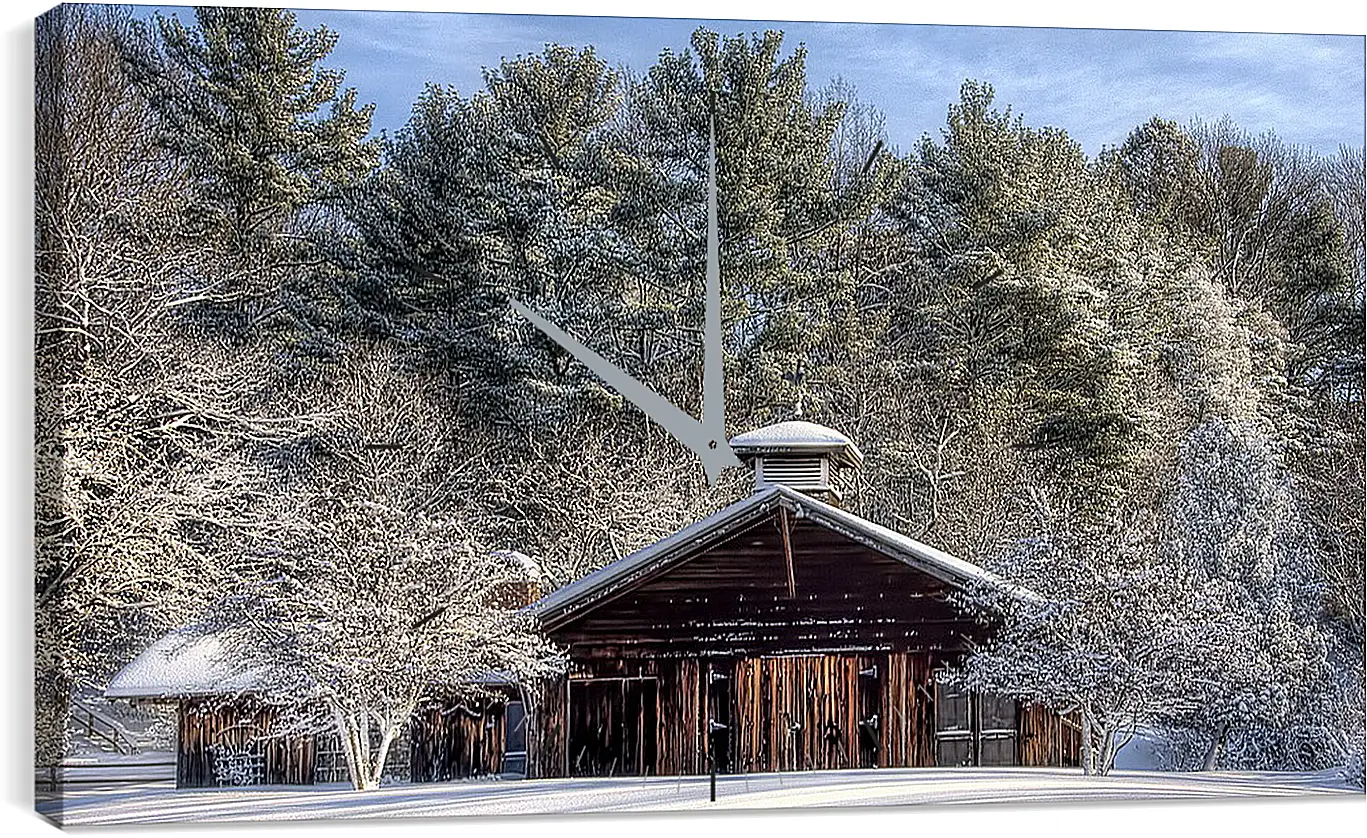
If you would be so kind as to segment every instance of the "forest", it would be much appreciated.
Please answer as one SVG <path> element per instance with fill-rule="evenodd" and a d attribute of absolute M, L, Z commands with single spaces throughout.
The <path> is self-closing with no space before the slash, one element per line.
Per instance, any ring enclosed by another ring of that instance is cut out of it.
<path fill-rule="evenodd" d="M 1364 696 L 1364 149 L 1322 156 L 1224 121 L 1181 125 L 1157 115 L 1093 157 L 1060 127 L 1034 127 L 981 81 L 966 80 L 937 132 L 902 150 L 888 144 L 881 114 L 846 83 L 806 78 L 803 49 L 776 31 L 733 36 L 700 29 L 641 73 L 609 66 L 593 49 L 555 45 L 484 70 L 484 88 L 465 92 L 431 79 L 401 130 L 374 135 L 369 106 L 328 60 L 336 34 L 299 29 L 288 11 L 217 7 L 141 22 L 125 7 L 64 5 L 38 20 L 35 98 L 36 699 L 38 763 L 61 755 L 72 691 L 97 689 L 153 639 L 195 621 L 249 628 L 275 659 L 299 664 L 281 691 L 326 692 L 336 723 L 394 728 L 429 679 L 499 665 L 529 677 L 555 666 L 555 651 L 481 593 L 508 572 L 490 557 L 509 549 L 537 557 L 548 592 L 750 493 L 750 475 L 734 469 L 712 488 L 691 454 L 509 308 L 510 297 L 529 305 L 683 408 L 700 411 L 707 126 L 716 121 L 728 434 L 797 416 L 842 430 L 866 453 L 847 508 L 1031 588 L 1042 601 L 1008 606 L 1007 629 L 952 676 L 1083 715 L 1095 772 L 1138 727 L 1163 728 L 1183 749 L 1172 768 L 1320 768 L 1362 763 Z"/>

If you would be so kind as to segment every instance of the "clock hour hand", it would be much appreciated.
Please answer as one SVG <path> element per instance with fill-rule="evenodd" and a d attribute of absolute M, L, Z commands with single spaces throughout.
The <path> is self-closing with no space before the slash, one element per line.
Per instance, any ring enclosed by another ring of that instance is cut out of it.
<path fill-rule="evenodd" d="M 520 302 L 510 299 L 511 306 L 519 313 L 597 375 L 607 384 L 627 398 L 681 442 L 696 453 L 702 461 L 710 484 L 714 486 L 721 472 L 728 467 L 742 465 L 722 433 L 712 434 L 706 425 L 688 414 L 614 364 Z"/>

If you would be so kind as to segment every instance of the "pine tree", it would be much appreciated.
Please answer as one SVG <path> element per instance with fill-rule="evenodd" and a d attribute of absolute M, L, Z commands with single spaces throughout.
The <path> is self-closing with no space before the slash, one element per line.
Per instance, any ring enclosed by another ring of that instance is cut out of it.
<path fill-rule="evenodd" d="M 241 254 L 267 243 L 280 244 L 309 230 L 320 218 L 308 216 L 336 203 L 342 191 L 374 166 L 377 142 L 367 139 L 373 105 L 357 106 L 355 89 L 341 89 L 343 71 L 320 67 L 335 45 L 337 35 L 323 27 L 309 33 L 298 29 L 292 12 L 271 9 L 201 7 L 195 9 L 195 26 L 186 26 L 176 17 L 157 16 L 155 26 L 128 55 L 130 73 L 160 117 L 157 141 L 188 164 L 196 190 L 193 211 L 203 234 L 223 240 L 230 252 Z"/>

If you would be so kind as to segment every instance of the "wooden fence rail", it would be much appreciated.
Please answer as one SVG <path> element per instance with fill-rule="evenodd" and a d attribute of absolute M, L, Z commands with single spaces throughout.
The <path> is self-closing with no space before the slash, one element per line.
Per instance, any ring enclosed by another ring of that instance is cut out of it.
<path fill-rule="evenodd" d="M 35 769 L 35 790 L 55 791 L 64 786 L 75 785 L 112 785 L 163 782 L 174 783 L 176 763 L 172 760 L 165 761 L 41 766 Z"/>

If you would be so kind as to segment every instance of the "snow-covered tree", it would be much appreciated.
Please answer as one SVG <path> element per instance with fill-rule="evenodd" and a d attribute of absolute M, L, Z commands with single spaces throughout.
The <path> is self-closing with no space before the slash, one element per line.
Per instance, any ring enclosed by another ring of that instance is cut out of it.
<path fill-rule="evenodd" d="M 1284 764 L 1284 758 L 1274 753 L 1260 759 L 1251 738 L 1256 731 L 1320 725 L 1304 715 L 1315 710 L 1315 695 L 1329 686 L 1326 636 L 1319 622 L 1323 596 L 1309 557 L 1306 528 L 1301 524 L 1278 448 L 1255 423 L 1212 420 L 1196 427 L 1185 441 L 1163 549 L 1191 567 L 1193 587 L 1187 592 L 1193 619 L 1201 628 L 1192 654 L 1200 659 L 1205 675 L 1192 684 L 1199 699 L 1194 712 L 1165 714 L 1166 721 L 1196 727 L 1209 743 L 1203 766 L 1214 769 L 1230 733 L 1244 741 L 1242 762 L 1267 767 Z"/>
<path fill-rule="evenodd" d="M 193 25 L 186 26 L 177 16 L 156 16 L 154 25 L 125 50 L 129 72 L 159 116 L 153 135 L 157 143 L 185 161 L 190 173 L 192 199 L 187 210 L 204 235 L 223 239 L 232 254 L 260 262 L 269 250 L 298 242 L 315 223 L 301 223 L 297 216 L 338 200 L 343 189 L 366 174 L 375 164 L 379 143 L 367 139 L 373 105 L 359 105 L 355 89 L 342 89 L 343 71 L 321 66 L 337 42 L 337 34 L 323 27 L 308 32 L 297 28 L 293 13 L 278 8 L 195 7 Z M 213 288 L 214 297 L 233 300 L 259 288 Z"/>
<path fill-rule="evenodd" d="M 68 4 L 42 17 L 36 27 L 35 190 L 35 592 L 40 761 L 54 762 L 64 750 L 65 714 L 71 691 L 98 687 L 146 642 L 197 612 L 204 592 L 226 576 L 225 547 L 262 523 L 251 512 L 269 491 L 266 470 L 250 454 L 251 447 L 277 442 L 292 421 L 260 407 L 277 366 L 261 346 L 205 333 L 196 317 L 201 275 L 229 276 L 217 250 L 186 233 L 189 176 L 183 162 L 153 142 L 157 116 L 129 77 L 122 56 L 135 27 L 128 7 Z"/>
<path fill-rule="evenodd" d="M 524 580 L 521 570 L 474 540 L 455 523 L 369 501 L 321 493 L 288 498 L 296 504 L 295 514 L 313 525 L 278 543 L 279 554 L 257 556 L 260 561 L 277 564 L 279 572 L 268 579 L 240 584 L 216 607 L 211 626 L 229 628 L 243 662 L 263 672 L 259 686 L 263 699 L 283 705 L 279 732 L 331 730 L 339 735 L 355 789 L 378 788 L 390 750 L 422 699 L 475 695 L 494 677 L 528 683 L 557 671 L 557 659 L 530 616 L 507 606 L 499 591 Z"/>
<path fill-rule="evenodd" d="M 285 706 L 281 731 L 331 729 L 341 737 L 355 789 L 378 786 L 389 750 L 421 700 L 479 692 L 492 674 L 527 684 L 558 670 L 560 659 L 529 616 L 506 602 L 507 587 L 522 580 L 523 569 L 486 544 L 447 492 L 460 471 L 486 466 L 473 440 L 461 440 L 445 428 L 431 402 L 430 383 L 402 363 L 400 354 L 379 347 L 349 352 L 331 383 L 322 382 L 305 397 L 330 406 L 309 433 L 278 453 L 287 479 L 272 510 L 276 532 L 253 542 L 235 571 L 239 580 L 214 607 L 204 626 L 233 641 L 235 654 L 246 665 L 263 673 L 259 690 L 265 700 Z"/>
<path fill-rule="evenodd" d="M 985 587 L 968 594 L 965 601 L 991 615 L 994 635 L 947 676 L 961 686 L 1039 703 L 1060 712 L 1081 714 L 1084 773 L 1108 774 L 1118 752 L 1140 727 L 1161 712 L 1193 703 L 1190 681 L 1204 675 L 1189 655 L 1192 626 L 1184 595 L 1190 579 L 1179 564 L 1162 560 L 1151 551 L 1157 522 L 1141 507 L 1114 511 L 1109 523 L 1087 529 L 1070 526 L 1037 495 L 1040 536 L 1024 539 L 991 568 L 1029 593 Z"/>

